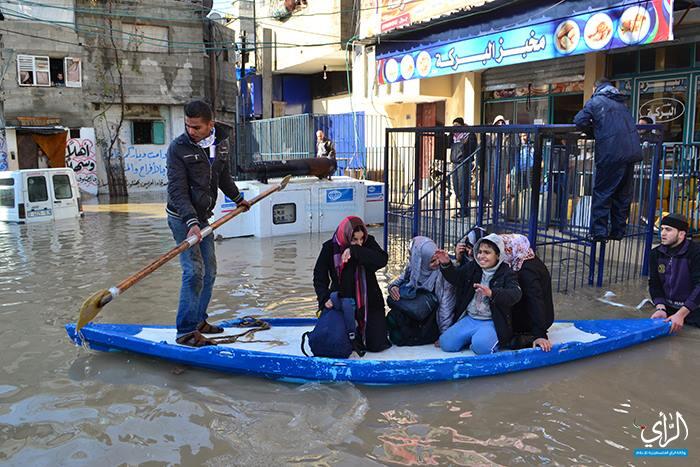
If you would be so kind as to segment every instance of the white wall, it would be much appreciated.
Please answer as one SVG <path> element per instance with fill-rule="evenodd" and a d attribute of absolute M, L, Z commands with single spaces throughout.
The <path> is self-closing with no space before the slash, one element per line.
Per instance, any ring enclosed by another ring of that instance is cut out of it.
<path fill-rule="evenodd" d="M 6 170 L 13 171 L 19 169 L 18 163 L 16 137 L 16 131 L 13 129 L 6 128 L 5 133 L 6 137 L 5 141 L 0 140 L 0 170 Z"/>
<path fill-rule="evenodd" d="M 73 138 L 68 140 L 66 144 L 66 153 L 65 158 L 66 166 L 74 170 L 79 186 L 81 193 L 96 196 L 99 190 L 98 165 L 103 162 L 97 158 L 97 148 L 94 128 L 81 128 L 79 138 Z"/>
<path fill-rule="evenodd" d="M 124 161 L 126 180 L 129 193 L 149 191 L 163 191 L 167 184 L 166 159 L 167 148 L 174 137 L 173 132 L 173 121 L 171 117 L 170 106 L 159 106 L 160 114 L 165 122 L 165 136 L 163 145 L 146 145 L 133 143 L 131 120 L 127 121 L 121 133 L 124 143 L 122 151 Z"/>
<path fill-rule="evenodd" d="M 165 133 L 164 144 L 160 145 L 148 144 L 134 144 L 132 134 L 132 120 L 138 120 L 137 117 L 129 117 L 124 120 L 114 151 L 123 155 L 126 180 L 129 193 L 163 191 L 167 185 L 166 158 L 167 149 L 171 141 L 184 132 L 184 113 L 182 104 L 171 106 L 163 105 L 158 107 L 160 115 L 165 124 Z M 105 122 L 102 120 L 95 123 L 95 128 L 98 141 L 98 175 L 101 194 L 107 191 L 107 179 L 103 153 L 108 148 L 99 141 L 105 139 Z M 110 109 L 105 115 L 112 129 L 119 116 L 118 110 Z"/>

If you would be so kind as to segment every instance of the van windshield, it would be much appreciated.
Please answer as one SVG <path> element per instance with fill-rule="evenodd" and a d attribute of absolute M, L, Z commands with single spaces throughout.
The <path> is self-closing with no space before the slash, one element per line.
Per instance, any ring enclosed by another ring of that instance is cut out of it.
<path fill-rule="evenodd" d="M 33 176 L 27 178 L 27 186 L 29 198 L 29 202 L 42 202 L 48 200 L 48 194 L 46 180 L 45 176 Z"/>
<path fill-rule="evenodd" d="M 64 174 L 54 175 L 53 178 L 54 194 L 56 199 L 68 199 L 72 198 L 72 191 L 70 183 L 70 179 L 68 175 Z"/>

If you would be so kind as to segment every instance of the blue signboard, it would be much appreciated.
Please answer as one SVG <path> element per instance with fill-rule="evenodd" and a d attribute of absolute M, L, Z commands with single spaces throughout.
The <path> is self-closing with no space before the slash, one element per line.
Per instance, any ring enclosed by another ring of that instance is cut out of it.
<path fill-rule="evenodd" d="M 221 206 L 222 212 L 227 213 L 225 212 L 229 212 L 233 210 L 237 207 L 236 203 L 231 200 L 227 195 L 224 195 L 224 201 Z M 240 191 L 241 195 L 244 200 L 245 198 L 245 191 Z"/>
<path fill-rule="evenodd" d="M 384 201 L 383 185 L 368 185 L 367 188 L 366 199 L 368 202 L 379 201 Z"/>
<path fill-rule="evenodd" d="M 326 190 L 326 203 L 337 203 L 344 202 L 353 201 L 354 197 L 354 188 L 336 188 Z"/>
<path fill-rule="evenodd" d="M 569 17 L 471 38 L 416 48 L 405 52 L 388 54 L 377 61 L 377 77 L 379 84 L 390 83 L 417 78 L 431 77 L 528 62 L 662 41 L 673 40 L 671 16 L 674 2 L 667 0 L 632 1 L 620 6 L 593 11 Z"/>

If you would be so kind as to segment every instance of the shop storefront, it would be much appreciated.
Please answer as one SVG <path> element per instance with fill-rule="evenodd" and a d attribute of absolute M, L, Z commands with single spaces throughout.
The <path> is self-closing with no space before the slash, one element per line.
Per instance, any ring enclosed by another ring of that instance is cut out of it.
<path fill-rule="evenodd" d="M 425 80 L 446 75 L 473 72 L 481 73 L 480 87 L 474 90 L 476 95 L 464 95 L 465 107 L 470 101 L 479 102 L 480 114 L 472 123 L 490 124 L 497 115 L 502 115 L 509 123 L 526 124 L 571 123 L 575 114 L 584 105 L 585 86 L 592 86 L 591 76 L 603 76 L 605 64 L 602 60 L 593 73 L 588 69 L 587 56 L 594 54 L 598 57 L 619 50 L 626 56 L 630 50 L 646 50 L 673 40 L 673 2 L 666 0 L 632 1 L 613 1 L 591 0 L 552 3 L 521 4 L 500 15 L 491 16 L 488 21 L 476 18 L 455 23 L 453 28 L 446 22 L 424 30 L 409 31 L 393 40 L 389 38 L 377 44 L 377 84 L 381 86 L 412 80 Z M 624 82 L 620 84 L 642 90 L 641 103 L 680 92 L 677 86 L 686 87 L 689 95 L 696 78 L 689 75 L 671 90 L 651 82 Z M 678 110 L 691 104 L 687 98 L 678 100 Z M 647 111 L 656 112 L 655 101 Z M 684 135 L 687 130 L 675 129 L 676 133 Z M 631 79 L 631 75 L 622 74 L 621 78 Z M 670 101 L 659 101 L 666 106 Z M 662 111 L 670 112 L 665 106 Z"/>
<path fill-rule="evenodd" d="M 664 127 L 664 140 L 667 144 L 682 143 L 700 143 L 700 101 L 698 97 L 700 86 L 700 43 L 688 40 L 684 42 L 684 35 L 690 39 L 700 35 L 700 26 L 694 31 L 682 31 L 679 42 L 672 45 L 642 49 L 607 55 L 607 71 L 618 87 L 631 95 L 631 109 L 637 119 L 645 115 Z"/>
<path fill-rule="evenodd" d="M 491 124 L 497 116 L 502 116 L 508 123 L 525 124 L 571 123 L 573 117 L 583 104 L 584 70 L 584 56 L 576 56 L 486 70 L 482 75 L 482 99 L 483 105 L 482 124 Z"/>

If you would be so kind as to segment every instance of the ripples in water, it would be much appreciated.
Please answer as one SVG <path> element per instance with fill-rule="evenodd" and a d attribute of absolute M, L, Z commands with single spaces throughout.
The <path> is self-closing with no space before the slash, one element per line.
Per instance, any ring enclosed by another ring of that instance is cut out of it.
<path fill-rule="evenodd" d="M 420 465 L 645 464 L 631 453 L 641 445 L 634 419 L 653 420 L 659 410 L 683 412 L 691 433 L 686 448 L 699 442 L 698 413 L 693 388 L 699 386 L 700 378 L 692 369 L 700 356 L 700 333 L 687 329 L 682 335 L 600 357 L 546 369 L 477 380 L 409 387 L 373 388 L 343 384 L 295 386 L 253 378 L 190 369 L 130 354 L 105 354 L 71 346 L 62 325 L 75 320 L 78 308 L 86 297 L 127 277 L 174 245 L 160 205 L 133 205 L 93 208 L 78 222 L 23 226 L 0 224 L 0 335 L 4 344 L 0 357 L 0 462 L 12 465 L 100 465 L 153 463 L 196 465 L 271 465 L 296 463 L 306 465 Z M 311 281 L 313 264 L 327 234 L 266 239 L 246 238 L 216 242 L 219 271 L 210 311 L 215 320 L 251 315 L 276 316 L 311 316 L 317 306 Z M 180 280 L 179 264 L 170 262 L 105 308 L 98 319 L 104 322 L 174 323 Z M 643 313 L 597 303 L 605 290 L 583 289 L 573 294 L 555 296 L 558 316 L 565 319 L 635 317 Z M 643 281 L 624 287 L 615 286 L 616 301 L 635 306 L 646 293 Z M 401 268 L 395 263 L 378 277 L 383 287 Z"/>

